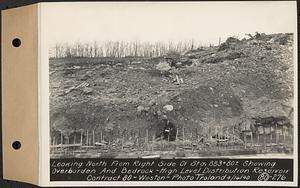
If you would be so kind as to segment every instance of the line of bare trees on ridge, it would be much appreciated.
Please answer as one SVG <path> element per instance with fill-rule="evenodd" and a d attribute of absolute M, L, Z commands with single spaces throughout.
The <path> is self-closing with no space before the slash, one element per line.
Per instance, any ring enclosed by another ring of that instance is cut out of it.
<path fill-rule="evenodd" d="M 196 49 L 202 46 L 200 43 L 193 40 L 185 40 L 187 41 L 173 42 L 156 42 L 152 43 L 148 42 L 134 41 L 129 42 L 121 41 L 110 41 L 100 42 L 84 43 L 78 42 L 73 44 L 63 43 L 58 43 L 50 48 L 50 58 L 64 58 L 87 57 L 91 58 L 94 57 L 157 57 L 162 56 L 168 53 L 173 52 L 181 53 L 190 50 Z"/>

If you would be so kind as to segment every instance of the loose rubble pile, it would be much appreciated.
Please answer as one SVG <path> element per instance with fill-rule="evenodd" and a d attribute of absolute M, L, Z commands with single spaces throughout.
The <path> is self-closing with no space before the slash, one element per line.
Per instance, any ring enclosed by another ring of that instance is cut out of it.
<path fill-rule="evenodd" d="M 162 119 L 167 118 L 178 130 L 184 128 L 190 135 L 197 128 L 199 137 L 208 140 L 210 139 L 206 137 L 209 132 L 215 132 L 215 127 L 220 127 L 224 130 L 234 128 L 236 132 L 237 142 L 241 140 L 241 132 L 246 129 L 250 130 L 252 126 L 242 127 L 244 121 L 254 125 L 258 118 L 279 117 L 286 117 L 289 126 L 291 126 L 293 97 L 293 34 L 275 34 L 269 35 L 257 33 L 254 35 L 248 35 L 248 39 L 241 40 L 231 37 L 219 46 L 201 48 L 177 55 L 154 58 L 100 58 L 54 59 L 50 60 L 50 107 L 51 125 L 55 130 L 104 129 L 110 127 L 117 130 L 114 137 L 124 130 L 139 129 L 143 130 L 148 129 L 150 133 L 157 137 L 164 127 L 161 123 Z M 68 121 L 61 121 L 62 115 Z M 182 133 L 178 133 L 178 137 L 183 137 Z"/>

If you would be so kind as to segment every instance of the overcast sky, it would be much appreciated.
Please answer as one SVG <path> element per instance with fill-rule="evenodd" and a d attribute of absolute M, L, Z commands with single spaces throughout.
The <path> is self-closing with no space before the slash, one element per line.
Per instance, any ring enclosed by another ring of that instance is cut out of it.
<path fill-rule="evenodd" d="M 128 41 L 137 40 L 154 42 L 155 41 L 178 41 L 194 39 L 200 41 L 204 44 L 217 44 L 219 36 L 223 41 L 229 36 L 235 36 L 244 37 L 245 33 L 263 32 L 267 33 L 292 32 L 296 31 L 296 2 L 214 2 L 164 3 L 160 2 L 154 3 L 101 3 L 46 3 L 42 5 L 43 27 L 46 31 L 48 39 L 51 45 L 58 42 L 74 42 L 79 41 L 83 42 L 90 41 L 121 40 Z"/>

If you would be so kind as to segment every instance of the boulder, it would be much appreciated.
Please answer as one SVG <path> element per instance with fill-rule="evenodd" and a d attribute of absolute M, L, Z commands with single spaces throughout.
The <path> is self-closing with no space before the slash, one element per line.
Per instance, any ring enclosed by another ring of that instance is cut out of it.
<path fill-rule="evenodd" d="M 153 99 L 149 101 L 149 106 L 152 106 L 156 104 L 156 101 Z"/>
<path fill-rule="evenodd" d="M 162 72 L 166 72 L 170 70 L 171 68 L 171 67 L 166 61 L 162 61 L 164 62 L 161 62 L 156 65 L 156 69 L 162 71 Z"/>
<path fill-rule="evenodd" d="M 137 107 L 137 111 L 139 114 L 143 112 L 145 108 L 144 107 L 140 105 L 140 106 Z"/>
<path fill-rule="evenodd" d="M 173 111 L 173 109 L 174 109 L 172 105 L 166 105 L 162 108 L 166 111 L 169 112 Z"/>
<path fill-rule="evenodd" d="M 94 90 L 88 87 L 86 87 L 83 89 L 83 93 L 87 95 L 93 94 L 92 93 L 93 91 Z"/>

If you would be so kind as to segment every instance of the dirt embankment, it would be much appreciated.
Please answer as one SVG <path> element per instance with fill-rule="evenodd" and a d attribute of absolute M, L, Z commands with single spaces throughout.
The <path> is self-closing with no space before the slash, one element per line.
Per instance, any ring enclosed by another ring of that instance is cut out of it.
<path fill-rule="evenodd" d="M 82 129 L 105 130 L 109 129 L 116 130 L 116 135 L 125 130 L 144 130 L 148 128 L 154 135 L 162 128 L 160 121 L 163 114 L 178 128 L 184 127 L 192 132 L 196 129 L 200 130 L 200 134 L 205 135 L 208 127 L 219 126 L 240 128 L 243 122 L 251 121 L 255 118 L 273 117 L 284 116 L 291 120 L 293 89 L 293 34 L 277 34 L 271 35 L 257 34 L 249 39 L 239 40 L 232 37 L 218 47 L 205 47 L 174 56 L 170 56 L 155 58 L 90 58 L 54 59 L 50 60 L 50 106 L 51 126 L 54 135 L 56 129 L 69 134 L 76 130 Z"/>

